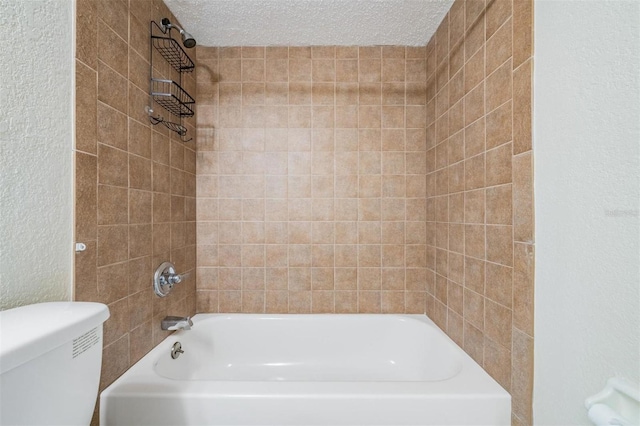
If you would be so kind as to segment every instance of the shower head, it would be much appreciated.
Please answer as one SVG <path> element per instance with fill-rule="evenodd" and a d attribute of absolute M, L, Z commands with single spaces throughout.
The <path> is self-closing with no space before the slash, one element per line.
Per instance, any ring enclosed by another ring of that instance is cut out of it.
<path fill-rule="evenodd" d="M 191 48 L 195 47 L 196 43 L 196 41 L 193 36 L 189 33 L 183 30 L 180 30 L 180 32 L 182 39 L 183 44 L 185 48 Z"/>
<path fill-rule="evenodd" d="M 192 48 L 196 46 L 196 41 L 194 37 L 183 29 L 174 24 L 170 23 L 169 18 L 163 18 L 161 22 L 163 26 L 165 31 L 170 30 L 172 27 L 178 30 L 181 36 L 183 44 L 185 48 Z"/>

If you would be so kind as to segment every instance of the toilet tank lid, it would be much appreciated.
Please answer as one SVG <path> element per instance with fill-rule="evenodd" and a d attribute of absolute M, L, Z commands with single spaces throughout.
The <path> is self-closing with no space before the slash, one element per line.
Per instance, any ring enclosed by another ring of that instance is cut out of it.
<path fill-rule="evenodd" d="M 14 308 L 0 312 L 0 374 L 12 369 L 76 338 L 106 321 L 110 317 L 108 306 L 100 303 L 86 302 L 46 302 Z"/>

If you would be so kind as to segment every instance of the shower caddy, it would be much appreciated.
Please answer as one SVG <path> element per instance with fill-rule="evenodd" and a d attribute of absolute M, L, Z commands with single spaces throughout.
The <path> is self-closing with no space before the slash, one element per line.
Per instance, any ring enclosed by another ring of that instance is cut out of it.
<path fill-rule="evenodd" d="M 171 35 L 171 27 L 166 25 L 170 22 L 165 17 L 159 26 L 154 20 L 150 24 L 150 33 L 151 37 L 150 50 L 150 106 L 146 108 L 152 125 L 161 124 L 178 134 L 183 142 L 187 142 L 192 139 L 185 139 L 187 129 L 183 124 L 183 117 L 193 117 L 194 111 L 195 99 L 182 88 L 182 74 L 193 72 L 195 65 L 193 61 L 175 39 Z M 170 64 L 172 68 L 178 72 L 179 82 L 167 79 L 154 78 L 153 71 L 153 48 Z M 178 122 L 167 121 L 162 117 L 154 114 L 152 107 L 154 101 L 179 120 Z"/>

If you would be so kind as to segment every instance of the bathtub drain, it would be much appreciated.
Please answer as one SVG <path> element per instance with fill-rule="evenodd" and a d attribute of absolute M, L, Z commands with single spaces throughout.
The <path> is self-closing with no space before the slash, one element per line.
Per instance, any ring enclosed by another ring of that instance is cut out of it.
<path fill-rule="evenodd" d="M 180 342 L 176 342 L 173 346 L 171 352 L 171 356 L 173 359 L 177 359 L 180 355 L 180 354 L 184 353 Z"/>

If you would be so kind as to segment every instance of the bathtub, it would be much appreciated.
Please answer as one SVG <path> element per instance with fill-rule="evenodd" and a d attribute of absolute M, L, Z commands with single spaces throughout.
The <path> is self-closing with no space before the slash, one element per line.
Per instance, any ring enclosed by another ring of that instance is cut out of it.
<path fill-rule="evenodd" d="M 100 425 L 387 425 L 510 425 L 510 395 L 502 388 L 425 315 L 273 315 L 251 314 L 198 314 L 193 319 L 194 325 L 191 330 L 177 332 L 166 339 L 100 394 Z M 183 352 L 176 360 L 170 356 L 174 342 L 181 342 Z"/>

